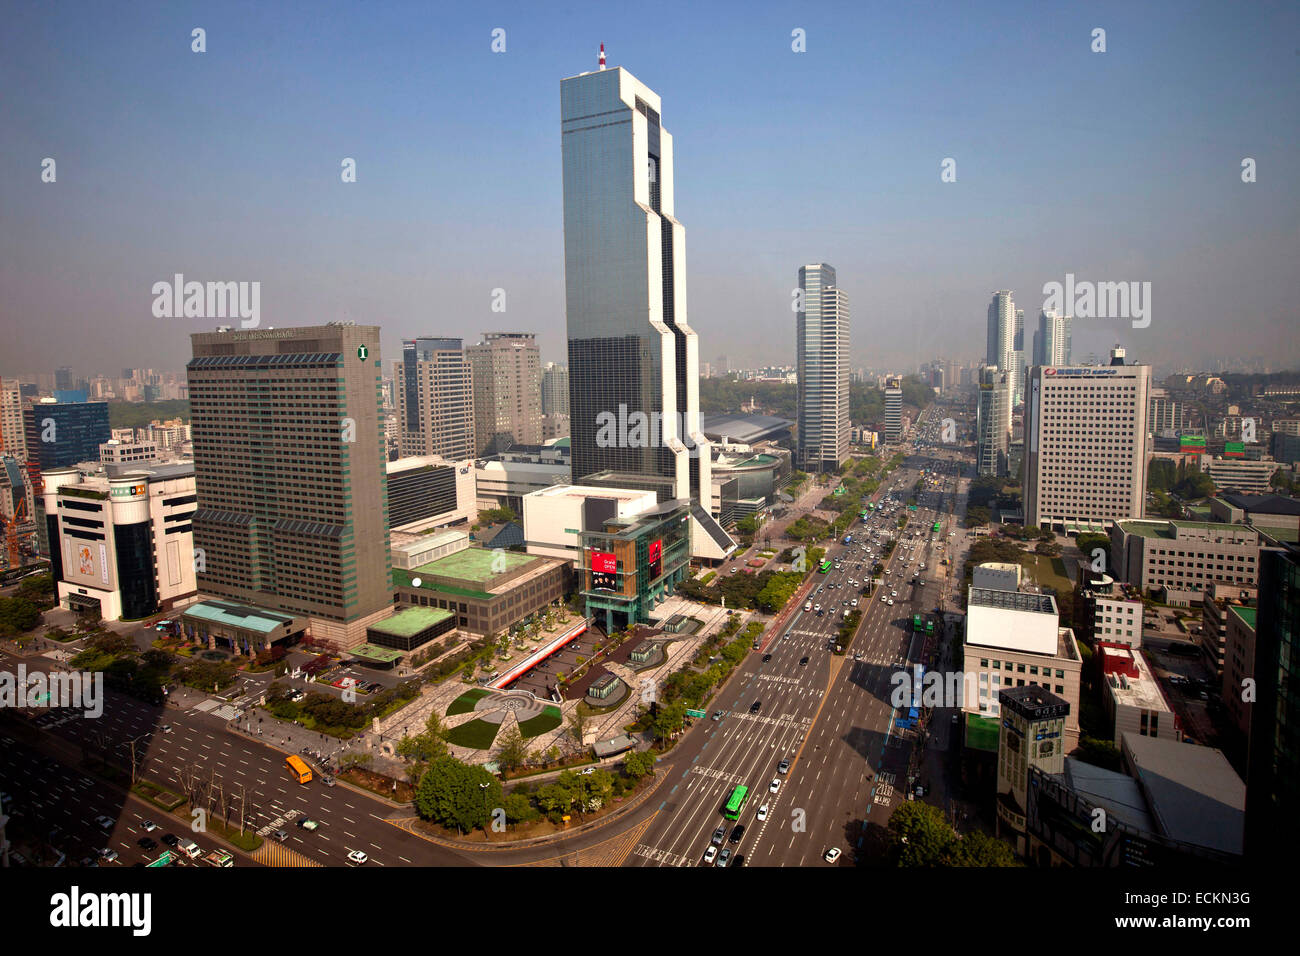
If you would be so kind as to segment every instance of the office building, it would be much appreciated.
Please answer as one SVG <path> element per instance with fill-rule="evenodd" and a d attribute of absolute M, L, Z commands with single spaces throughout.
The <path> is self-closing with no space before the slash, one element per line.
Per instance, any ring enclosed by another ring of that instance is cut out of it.
<path fill-rule="evenodd" d="M 1037 688 L 1054 693 L 1073 705 L 1065 726 L 1067 749 L 1072 749 L 1079 737 L 1078 708 L 1082 662 L 1071 629 L 1060 627 L 1056 603 L 1052 595 L 970 587 L 968 591 L 967 620 L 963 651 L 963 670 L 971 683 L 962 702 L 966 729 L 966 746 L 976 749 L 994 749 L 1001 718 L 999 692 L 1009 688 Z"/>
<path fill-rule="evenodd" d="M 1209 507 L 1212 520 L 1235 524 L 1246 524 L 1272 537 L 1288 540 L 1300 540 L 1300 500 L 1276 494 L 1250 495 L 1235 493 L 1225 493 L 1209 499 Z"/>
<path fill-rule="evenodd" d="M 1216 488 L 1225 492 L 1235 492 L 1248 495 L 1266 495 L 1272 491 L 1271 479 L 1279 467 L 1279 463 L 1271 459 L 1250 460 L 1241 458 L 1202 455 L 1201 460 L 1202 470 L 1208 473 Z"/>
<path fill-rule="evenodd" d="M 631 487 L 624 475 L 654 483 L 659 500 L 691 500 L 692 555 L 719 561 L 736 546 L 707 510 L 711 489 L 709 442 L 700 430 L 698 337 L 687 319 L 684 227 L 674 216 L 673 138 L 661 127 L 660 97 L 622 68 L 584 73 L 561 81 L 566 304 L 573 483 L 591 484 L 587 476 L 609 473 L 620 487 Z"/>
<path fill-rule="evenodd" d="M 527 553 L 561 558 L 576 568 L 583 567 L 582 536 L 584 532 L 601 530 L 609 519 L 629 520 L 658 507 L 654 491 L 562 485 L 536 491 L 524 496 L 522 514 Z"/>
<path fill-rule="evenodd" d="M 570 449 L 566 440 L 551 445 L 517 446 L 492 458 L 476 460 L 474 471 L 477 505 L 480 510 L 510 508 L 517 516 L 523 513 L 523 498 L 530 493 L 547 487 L 571 484 Z"/>
<path fill-rule="evenodd" d="M 517 444 L 534 445 L 542 441 L 541 415 L 542 383 L 540 353 L 534 333 L 484 333 L 482 341 L 464 349 L 471 372 L 475 434 L 475 457 L 491 455 Z"/>
<path fill-rule="evenodd" d="M 1221 700 L 1228 719 L 1248 749 L 1252 714 L 1257 701 L 1244 699 L 1246 688 L 1256 683 L 1256 636 L 1258 616 L 1258 607 L 1245 604 L 1226 603 L 1224 609 L 1224 639 L 1221 687 Z"/>
<path fill-rule="evenodd" d="M 386 480 L 389 505 L 389 524 L 392 532 L 415 532 L 470 521 L 477 517 L 477 505 L 474 461 L 469 459 L 459 462 L 447 462 L 435 456 L 418 456 L 386 462 Z"/>
<path fill-rule="evenodd" d="M 996 829 L 998 837 L 1012 840 L 1018 855 L 1026 854 L 1026 816 L 1029 784 L 1032 768 L 1048 774 L 1058 774 L 1064 769 L 1065 753 L 1072 748 L 1066 739 L 1066 726 L 1070 715 L 1078 706 L 1042 687 L 1024 686 L 1002 689 L 997 696 L 1003 716 L 998 736 L 997 815 Z"/>
<path fill-rule="evenodd" d="M 436 455 L 446 460 L 457 461 L 475 456 L 475 431 L 471 371 L 460 339 L 423 337 L 404 341 L 402 359 L 394 364 L 394 384 L 400 433 L 398 443 L 399 457 Z"/>
<path fill-rule="evenodd" d="M 567 366 L 549 361 L 544 367 L 542 377 L 541 409 L 544 416 L 562 416 L 566 418 L 570 415 L 569 390 L 569 378 Z"/>
<path fill-rule="evenodd" d="M 628 627 L 636 623 L 652 623 L 651 613 L 689 573 L 689 528 L 690 514 L 686 500 L 661 503 L 630 518 L 608 517 L 598 527 L 581 534 L 584 562 L 579 575 L 579 586 L 587 617 L 600 623 L 607 632 Z"/>
<path fill-rule="evenodd" d="M 313 637 L 347 649 L 364 642 L 366 626 L 390 611 L 392 603 L 388 510 L 381 417 L 379 327 L 333 323 L 322 326 L 193 334 L 188 374 L 198 506 L 194 519 L 194 540 L 200 556 L 199 588 L 203 593 L 310 619 Z"/>
<path fill-rule="evenodd" d="M 1140 594 L 1134 586 L 1116 580 L 1109 575 L 1091 571 L 1090 560 L 1079 561 L 1079 583 L 1076 588 L 1075 614 L 1074 618 L 1076 636 L 1088 642 L 1103 641 L 1139 649 L 1143 642 L 1143 606 Z"/>
<path fill-rule="evenodd" d="M 985 365 L 980 372 L 978 398 L 976 413 L 976 458 L 977 474 L 984 476 L 1005 476 L 1009 474 L 1009 455 L 1012 430 L 1011 410 L 1011 390 L 1008 373 L 993 366 Z"/>
<path fill-rule="evenodd" d="M 156 461 L 159 457 L 157 444 L 151 441 L 131 442 L 124 442 L 113 439 L 99 445 L 99 461 L 105 464 L 119 465 L 133 463 L 144 463 Z"/>
<path fill-rule="evenodd" d="M 196 578 L 192 519 L 196 510 L 195 471 L 192 463 L 142 465 L 111 471 L 54 468 L 43 472 L 43 512 L 50 520 L 49 541 L 59 606 L 103 620 L 138 619 L 171 608 L 196 595 Z"/>
<path fill-rule="evenodd" d="M 1113 729 L 1113 741 L 1118 748 L 1124 733 L 1180 741 L 1182 734 L 1178 719 L 1167 702 L 1155 676 L 1139 649 L 1123 644 L 1101 641 L 1095 645 L 1100 671 L 1104 681 L 1103 698 L 1107 714 Z"/>
<path fill-rule="evenodd" d="M 1216 583 L 1252 586 L 1257 585 L 1260 542 L 1259 533 L 1251 527 L 1212 522 L 1198 522 L 1175 520 L 1116 521 L 1110 530 L 1111 556 L 1115 577 L 1137 587 L 1142 594 L 1149 595 L 1166 604 L 1187 605 L 1201 602 L 1206 588 Z"/>
<path fill-rule="evenodd" d="M 896 377 L 890 377 L 886 379 L 884 391 L 884 437 L 886 442 L 898 442 L 902 440 L 903 434 L 902 405 L 902 394 L 901 379 Z"/>
<path fill-rule="evenodd" d="M 1202 603 L 1201 626 L 1198 643 L 1205 659 L 1214 666 L 1216 676 L 1223 676 L 1228 640 L 1228 630 L 1231 622 L 1233 609 L 1243 606 L 1253 609 L 1258 596 L 1256 588 L 1241 585 L 1216 583 L 1206 587 L 1203 593 Z"/>
<path fill-rule="evenodd" d="M 1023 403 L 1025 369 L 1024 330 L 1024 309 L 1014 309 L 1013 345 L 1011 354 L 1010 379 L 1012 385 L 1012 398 L 1013 406 L 1017 406 Z"/>
<path fill-rule="evenodd" d="M 1060 366 L 1072 364 L 1072 317 L 1059 315 L 1050 309 L 1041 312 L 1038 321 L 1038 327 L 1034 335 L 1031 366 L 1041 365 Z"/>
<path fill-rule="evenodd" d="M 72 466 L 81 462 L 93 462 L 99 459 L 99 445 L 109 440 L 111 432 L 107 402 L 60 402 L 54 399 L 43 399 L 36 403 L 27 405 L 23 408 L 26 445 L 29 461 L 35 462 L 41 471 Z"/>
<path fill-rule="evenodd" d="M 54 377 L 54 391 L 69 391 L 74 389 L 74 380 L 71 368 L 67 367 L 61 367 L 56 370 Z"/>
<path fill-rule="evenodd" d="M 798 283 L 803 309 L 796 315 L 798 449 L 797 453 L 798 467 L 807 472 L 835 471 L 847 457 L 849 444 L 848 311 L 846 294 L 837 287 L 836 272 L 831 266 L 823 263 L 805 265 L 798 270 Z"/>
<path fill-rule="evenodd" d="M 13 379 L 0 379 L 0 454 L 11 456 L 21 462 L 28 461 L 23 410 L 24 403 L 20 383 Z"/>
<path fill-rule="evenodd" d="M 1257 682 L 1257 695 L 1251 711 L 1246 818 L 1246 852 L 1250 859 L 1288 859 L 1300 842 L 1300 683 L 1293 676 L 1300 672 L 1300 651 L 1295 637 L 1300 633 L 1300 549 L 1291 543 L 1262 551 L 1253 674 Z"/>
<path fill-rule="evenodd" d="M 1146 493 L 1148 390 L 1151 366 L 1123 364 L 1123 349 L 1112 351 L 1112 364 L 1105 367 L 1068 367 L 1046 366 L 1032 368 L 1025 414 L 1024 521 L 1027 526 L 1052 527 L 1099 527 L 1121 519 L 1141 517 Z"/>

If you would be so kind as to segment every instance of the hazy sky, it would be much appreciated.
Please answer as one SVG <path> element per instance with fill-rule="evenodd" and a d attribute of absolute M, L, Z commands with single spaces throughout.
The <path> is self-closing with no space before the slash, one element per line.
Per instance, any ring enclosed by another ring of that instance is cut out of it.
<path fill-rule="evenodd" d="M 484 330 L 536 330 L 545 360 L 565 359 L 559 80 L 596 67 L 597 46 L 662 96 L 664 127 L 675 136 L 676 214 L 687 230 L 688 310 L 706 362 L 726 353 L 734 364 L 794 363 L 791 292 L 801 263 L 829 261 L 850 298 L 854 366 L 906 366 L 938 355 L 962 359 L 982 356 L 989 293 L 1010 287 L 1032 327 L 1049 280 L 1151 281 L 1152 325 L 1139 331 L 1116 319 L 1075 322 L 1076 357 L 1123 341 L 1131 358 L 1169 368 L 1221 359 L 1297 365 L 1296 273 L 1300 260 L 1300 17 L 1295 3 L 657 3 L 313 3 L 9 3 L 0 45 L 0 374 L 33 373 L 68 364 L 81 374 L 138 366 L 180 370 L 189 356 L 188 333 L 212 328 L 211 320 L 154 318 L 152 284 L 172 278 L 260 281 L 262 326 L 345 320 L 382 325 L 386 361 L 414 334 L 475 337 Z M 206 29 L 207 53 L 191 53 L 192 28 Z M 340 182 L 343 158 L 357 160 L 357 183 Z M 506 289 L 506 314 L 491 312 L 492 289 Z M 1242 158 L 1255 159 L 1258 182 L 1242 183 Z M 57 182 L 41 182 L 43 158 L 56 160 Z M 956 160 L 956 183 L 939 180 L 944 158 Z M 493 28 L 505 29 L 506 52 L 491 52 Z M 1105 28 L 1106 53 L 1091 52 L 1095 27 Z M 794 29 L 806 31 L 806 53 L 791 52 Z"/>

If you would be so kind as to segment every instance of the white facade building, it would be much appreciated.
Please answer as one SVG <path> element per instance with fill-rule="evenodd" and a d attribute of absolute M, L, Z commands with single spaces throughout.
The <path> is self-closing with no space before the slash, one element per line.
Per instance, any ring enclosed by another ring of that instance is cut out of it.
<path fill-rule="evenodd" d="M 567 559 L 576 568 L 582 568 L 582 532 L 600 530 L 604 522 L 613 519 L 629 520 L 656 507 L 656 494 L 652 491 L 585 486 L 563 485 L 532 492 L 523 498 L 523 525 L 527 553 Z"/>

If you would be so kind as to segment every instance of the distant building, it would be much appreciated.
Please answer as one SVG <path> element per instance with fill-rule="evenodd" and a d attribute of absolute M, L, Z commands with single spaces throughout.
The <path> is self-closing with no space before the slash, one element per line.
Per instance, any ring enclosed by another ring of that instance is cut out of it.
<path fill-rule="evenodd" d="M 798 286 L 802 296 L 803 309 L 796 314 L 796 334 L 798 409 L 798 462 L 801 469 L 812 472 L 835 471 L 848 456 L 849 438 L 849 382 L 848 375 L 849 333 L 847 295 L 838 287 L 835 269 L 824 263 L 804 265 L 798 271 Z"/>
<path fill-rule="evenodd" d="M 1222 491 L 1231 491 L 1252 495 L 1266 495 L 1272 491 L 1271 480 L 1280 465 L 1272 459 L 1250 460 L 1241 458 L 1201 456 L 1202 470 L 1208 473 L 1216 488 Z"/>
<path fill-rule="evenodd" d="M 904 429 L 902 411 L 902 396 L 901 379 L 894 377 L 886 379 L 884 391 L 884 434 L 886 442 L 898 442 L 902 440 Z"/>
<path fill-rule="evenodd" d="M 518 515 L 522 513 L 524 496 L 538 490 L 557 485 L 571 485 L 570 450 L 565 441 L 551 445 L 517 446 L 491 458 L 477 460 L 474 471 L 477 502 L 480 510 L 508 507 Z"/>
<path fill-rule="evenodd" d="M 1156 594 L 1164 603 L 1186 605 L 1199 602 L 1206 587 L 1219 582 L 1250 586 L 1257 584 L 1260 543 L 1259 534 L 1252 528 L 1213 522 L 1144 520 L 1115 522 L 1110 531 L 1112 564 L 1117 579 L 1136 586 L 1143 594 Z"/>
<path fill-rule="evenodd" d="M 475 432 L 475 457 L 502 452 L 515 444 L 534 445 L 542 441 L 542 378 L 540 354 L 534 333 L 483 333 L 482 341 L 464 349 L 471 370 Z"/>
<path fill-rule="evenodd" d="M 26 405 L 23 409 L 26 447 L 30 461 L 36 462 L 42 471 L 71 466 L 81 462 L 93 462 L 99 460 L 99 445 L 110 440 L 111 432 L 107 402 L 79 402 L 63 403 L 50 399 L 43 399 L 38 403 Z"/>
<path fill-rule="evenodd" d="M 404 341 L 402 359 L 394 364 L 394 386 L 400 430 L 399 457 L 436 455 L 448 460 L 461 460 L 475 456 L 475 431 L 473 393 L 470 367 L 460 338 L 423 337 Z"/>
<path fill-rule="evenodd" d="M 656 495 L 651 491 L 568 485 L 562 485 L 541 489 L 524 496 L 522 512 L 524 535 L 528 553 L 560 558 L 580 569 L 583 565 L 582 537 L 585 532 L 601 530 L 609 520 L 632 520 L 642 513 L 658 509 Z"/>
<path fill-rule="evenodd" d="M 984 366 L 980 373 L 976 423 L 976 466 L 978 475 L 1003 477 L 1009 474 L 1009 448 L 1012 431 L 1011 400 L 1012 395 L 1008 374 L 992 366 Z"/>
<path fill-rule="evenodd" d="M 418 456 L 398 459 L 386 463 L 386 480 L 389 508 L 389 522 L 392 530 L 412 532 L 470 521 L 478 515 L 474 461 L 468 459 L 460 462 L 448 462 L 436 456 Z"/>
<path fill-rule="evenodd" d="M 569 379 L 567 366 L 549 361 L 544 367 L 542 377 L 541 411 L 544 416 L 562 416 L 567 419 L 570 413 Z"/>
<path fill-rule="evenodd" d="M 158 460 L 158 448 L 156 443 L 149 441 L 128 443 L 114 440 L 99 444 L 99 461 L 109 464 L 146 463 Z"/>
<path fill-rule="evenodd" d="M 1244 605 L 1253 607 L 1258 597 L 1257 588 L 1233 584 L 1211 584 L 1203 592 L 1200 646 L 1206 658 L 1215 668 L 1216 675 L 1222 675 L 1227 651 L 1228 633 L 1232 610 Z"/>
<path fill-rule="evenodd" d="M 1152 737 L 1181 741 L 1182 734 L 1178 719 L 1168 704 L 1156 679 L 1140 650 L 1125 644 L 1099 641 L 1095 646 L 1099 659 L 1098 665 L 1105 683 L 1103 699 L 1113 730 L 1113 742 L 1119 747 L 1123 733 L 1134 733 L 1143 737 Z"/>

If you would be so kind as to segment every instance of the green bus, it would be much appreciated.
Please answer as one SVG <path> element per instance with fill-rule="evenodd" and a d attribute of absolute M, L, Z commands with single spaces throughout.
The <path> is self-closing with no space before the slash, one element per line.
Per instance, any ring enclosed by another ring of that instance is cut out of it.
<path fill-rule="evenodd" d="M 925 629 L 925 633 L 930 636 L 934 635 L 935 631 L 935 627 L 933 619 L 927 619 Z"/>
<path fill-rule="evenodd" d="M 865 509 L 860 512 L 860 519 L 864 522 L 868 521 L 869 516 L 869 512 Z"/>
<path fill-rule="evenodd" d="M 923 629 L 923 621 L 921 615 L 917 614 L 914 614 L 913 621 L 913 630 L 920 633 Z"/>
<path fill-rule="evenodd" d="M 825 574 L 831 570 L 833 563 L 831 559 L 825 559 L 820 565 L 818 569 L 819 573 Z"/>
<path fill-rule="evenodd" d="M 736 820 L 739 816 L 745 804 L 748 794 L 748 788 L 742 785 L 737 785 L 732 791 L 724 808 L 723 814 L 727 819 Z"/>
<path fill-rule="evenodd" d="M 939 533 L 941 529 L 941 525 L 939 521 L 935 521 L 932 530 L 935 533 Z"/>

